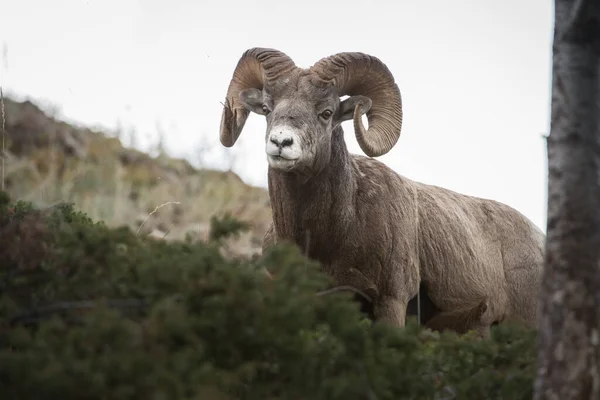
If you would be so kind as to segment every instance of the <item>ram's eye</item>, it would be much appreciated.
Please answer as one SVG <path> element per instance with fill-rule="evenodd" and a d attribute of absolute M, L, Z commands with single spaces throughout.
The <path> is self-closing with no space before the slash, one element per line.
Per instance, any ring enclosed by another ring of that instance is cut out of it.
<path fill-rule="evenodd" d="M 334 113 L 330 110 L 326 110 L 321 113 L 321 117 L 325 119 L 329 119 L 332 115 Z"/>
<path fill-rule="evenodd" d="M 263 104 L 262 106 L 262 110 L 265 114 L 269 114 L 270 112 L 270 110 L 268 106 Z"/>

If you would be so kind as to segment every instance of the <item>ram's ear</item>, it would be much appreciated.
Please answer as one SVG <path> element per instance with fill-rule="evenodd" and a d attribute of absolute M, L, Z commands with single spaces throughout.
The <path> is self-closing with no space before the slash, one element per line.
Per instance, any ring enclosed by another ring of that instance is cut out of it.
<path fill-rule="evenodd" d="M 261 115 L 265 115 L 265 112 L 263 110 L 263 102 L 264 104 L 263 94 L 261 90 L 254 88 L 251 88 L 240 91 L 240 100 L 242 104 L 247 110 Z"/>
<path fill-rule="evenodd" d="M 342 101 L 338 110 L 336 117 L 336 121 L 340 123 L 353 118 L 355 108 L 359 104 L 362 116 L 364 114 L 371 109 L 372 101 L 368 97 L 360 95 L 356 95 L 348 98 Z"/>

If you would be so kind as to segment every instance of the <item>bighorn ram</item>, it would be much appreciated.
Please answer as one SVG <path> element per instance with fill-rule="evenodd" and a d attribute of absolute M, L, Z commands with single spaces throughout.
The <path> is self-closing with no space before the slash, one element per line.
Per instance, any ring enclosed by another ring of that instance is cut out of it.
<path fill-rule="evenodd" d="M 274 222 L 265 236 L 264 249 L 277 240 L 293 242 L 321 264 L 339 285 L 350 285 L 370 295 L 374 318 L 403 327 L 409 301 L 417 294 L 421 284 L 438 310 L 449 315 L 472 304 L 485 306 L 476 308 L 478 321 L 488 326 L 510 317 L 535 326 L 537 315 L 537 296 L 543 260 L 544 233 L 516 209 L 495 201 L 464 195 L 439 187 L 416 182 L 398 174 L 374 158 L 390 151 L 400 137 L 402 121 L 401 94 L 390 71 L 378 58 L 362 53 L 341 53 L 322 59 L 308 69 L 299 68 L 287 55 L 274 49 L 252 48 L 244 52 L 236 67 L 226 95 L 220 129 L 220 142 L 227 147 L 233 146 L 242 131 L 249 112 L 266 116 L 265 150 L 268 162 L 268 185 Z M 368 157 L 350 154 L 344 141 L 341 122 L 353 119 L 355 135 L 362 150 Z M 366 113 L 369 125 L 367 130 L 364 126 L 361 117 Z"/>

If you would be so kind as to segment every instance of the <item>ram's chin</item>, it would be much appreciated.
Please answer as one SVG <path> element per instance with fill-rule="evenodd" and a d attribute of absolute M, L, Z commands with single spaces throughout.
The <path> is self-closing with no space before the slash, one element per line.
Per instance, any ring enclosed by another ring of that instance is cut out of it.
<path fill-rule="evenodd" d="M 267 155 L 268 163 L 272 169 L 277 170 L 288 172 L 292 170 L 296 166 L 298 159 L 288 159 L 278 156 Z"/>

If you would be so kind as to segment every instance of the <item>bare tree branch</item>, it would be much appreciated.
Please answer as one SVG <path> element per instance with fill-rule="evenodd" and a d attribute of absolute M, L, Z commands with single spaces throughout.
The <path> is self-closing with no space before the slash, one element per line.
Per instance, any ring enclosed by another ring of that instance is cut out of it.
<path fill-rule="evenodd" d="M 323 296 L 342 291 L 350 291 L 357 294 L 361 296 L 368 301 L 371 302 L 373 301 L 372 298 L 365 293 L 351 286 L 339 286 L 329 289 L 325 290 L 318 292 L 317 291 L 317 296 Z"/>
<path fill-rule="evenodd" d="M 104 304 L 109 308 L 124 311 L 130 309 L 144 309 L 152 304 L 147 300 L 142 298 L 131 298 L 127 299 L 109 299 L 103 300 L 63 301 L 45 306 L 30 308 L 10 319 L 8 324 L 12 325 L 21 323 L 25 324 L 34 323 L 54 315 L 68 312 L 88 310 L 96 308 Z M 372 302 L 371 297 L 356 288 L 349 286 L 339 286 L 315 293 L 316 296 L 324 296 L 343 291 L 349 291 L 364 297 L 367 301 Z M 173 299 L 178 301 L 183 299 L 182 294 L 174 294 Z"/>
<path fill-rule="evenodd" d="M 46 306 L 30 309 L 10 320 L 10 325 L 18 323 L 27 323 L 36 322 L 40 320 L 62 312 L 82 310 L 95 308 L 99 306 L 99 302 L 95 301 L 66 301 Z M 104 303 L 110 308 L 122 309 L 133 308 L 145 308 L 148 304 L 144 299 L 130 299 L 108 300 Z"/>

